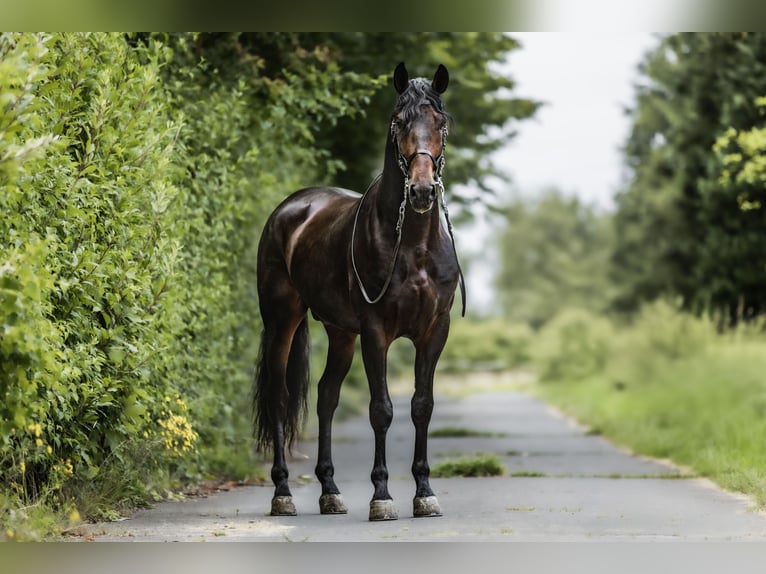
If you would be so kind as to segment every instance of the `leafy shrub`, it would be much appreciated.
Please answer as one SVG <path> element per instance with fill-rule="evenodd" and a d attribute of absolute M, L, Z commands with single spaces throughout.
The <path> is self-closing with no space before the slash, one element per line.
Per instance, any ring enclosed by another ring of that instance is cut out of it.
<path fill-rule="evenodd" d="M 713 322 L 705 318 L 701 318 L 682 311 L 666 301 L 660 300 L 642 308 L 631 330 L 633 343 L 639 352 L 651 355 L 657 355 L 669 359 L 676 359 L 689 356 L 703 351 L 708 344 L 712 342 L 716 334 Z"/>
<path fill-rule="evenodd" d="M 201 58 L 194 35 L 42 34 L 1 34 L 0 39 L 0 324 L 0 480 L 5 487 L 3 506 L 78 503 L 91 517 L 154 495 L 174 478 L 193 478 L 208 472 L 223 474 L 257 472 L 249 444 L 249 381 L 259 330 L 254 274 L 258 229 L 276 203 L 291 190 L 310 182 L 327 153 L 313 148 L 313 123 L 350 113 L 378 85 L 363 75 L 337 73 L 321 54 L 297 54 L 294 67 L 282 80 L 259 76 L 259 61 L 235 58 L 223 71 Z M 323 174 L 338 167 L 322 165 Z"/>
<path fill-rule="evenodd" d="M 706 318 L 697 317 L 682 311 L 667 301 L 657 301 L 642 308 L 632 324 L 626 326 L 615 340 L 612 358 L 607 370 L 608 375 L 618 386 L 637 383 L 643 384 L 658 377 L 661 371 L 668 369 L 667 363 L 702 354 L 717 336 L 713 322 Z"/>
<path fill-rule="evenodd" d="M 614 333 L 612 326 L 608 319 L 580 309 L 567 309 L 558 314 L 542 328 L 535 343 L 534 356 L 538 374 L 543 381 L 575 379 L 581 379 L 604 369 L 611 352 Z"/>
<path fill-rule="evenodd" d="M 474 320 L 458 319 L 452 322 L 450 334 L 439 364 L 442 369 L 453 372 L 480 369 L 507 369 L 523 365 L 529 361 L 533 334 L 531 328 L 524 324 L 516 324 L 496 319 Z"/>
<path fill-rule="evenodd" d="M 0 473 L 18 494 L 29 501 L 45 495 L 66 496 L 79 484 L 98 481 L 100 469 L 107 459 L 119 459 L 160 421 L 161 400 L 173 385 L 157 375 L 169 334 L 159 329 L 164 312 L 163 299 L 178 258 L 171 205 L 177 193 L 176 145 L 179 125 L 169 120 L 158 71 L 165 53 L 159 44 L 132 49 L 120 35 L 3 35 L 0 40 L 3 80 L 16 94 L 3 108 L 0 122 L 6 167 L 0 180 L 5 217 L 0 228 L 0 244 L 4 246 L 1 363 L 0 439 L 5 447 L 0 458 Z M 161 462 L 163 449 L 147 460 Z M 31 142 L 39 142 L 35 153 L 27 152 Z"/>

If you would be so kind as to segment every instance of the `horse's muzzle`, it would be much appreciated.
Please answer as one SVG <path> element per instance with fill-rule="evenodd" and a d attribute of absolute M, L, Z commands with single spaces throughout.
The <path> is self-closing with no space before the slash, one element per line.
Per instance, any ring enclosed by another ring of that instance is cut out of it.
<path fill-rule="evenodd" d="M 415 212 L 422 214 L 428 212 L 432 207 L 436 198 L 436 185 L 431 184 L 429 185 L 412 185 L 409 190 L 409 197 L 411 206 Z"/>

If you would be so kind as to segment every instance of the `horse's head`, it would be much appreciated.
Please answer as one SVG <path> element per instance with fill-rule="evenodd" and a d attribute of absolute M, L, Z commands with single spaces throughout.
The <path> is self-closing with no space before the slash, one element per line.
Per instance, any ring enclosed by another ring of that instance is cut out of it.
<path fill-rule="evenodd" d="M 431 82 L 424 78 L 409 79 L 404 63 L 399 63 L 394 72 L 394 86 L 399 95 L 391 122 L 391 136 L 399 165 L 404 175 L 407 192 L 411 206 L 417 213 L 424 213 L 430 210 L 433 205 L 438 189 L 442 184 L 441 180 L 446 141 L 448 116 L 444 109 L 441 95 L 447 88 L 449 81 L 448 70 L 440 64 Z"/>

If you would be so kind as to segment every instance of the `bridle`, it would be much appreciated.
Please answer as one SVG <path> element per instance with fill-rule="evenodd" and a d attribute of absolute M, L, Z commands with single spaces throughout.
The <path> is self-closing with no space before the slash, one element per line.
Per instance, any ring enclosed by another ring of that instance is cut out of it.
<path fill-rule="evenodd" d="M 425 155 L 433 162 L 436 183 L 443 191 L 442 173 L 445 163 L 445 153 L 447 142 L 447 124 L 443 125 L 441 129 L 442 139 L 442 146 L 439 154 L 435 159 L 430 150 L 424 148 L 418 149 L 409 156 L 405 156 L 401 151 L 398 141 L 398 122 L 394 118 L 391 123 L 390 130 L 391 137 L 396 150 L 398 164 L 405 178 L 405 190 L 409 189 L 409 167 L 414 158 L 419 155 Z"/>
<path fill-rule="evenodd" d="M 398 122 L 393 118 L 390 128 L 390 133 L 397 157 L 397 162 L 404 177 L 404 190 L 403 199 L 399 207 L 397 223 L 395 229 L 397 237 L 392 260 L 386 280 L 377 297 L 371 298 L 364 287 L 356 265 L 354 252 L 355 234 L 359 215 L 363 201 L 367 194 L 382 178 L 382 173 L 375 178 L 359 201 L 353 223 L 351 242 L 351 261 L 356 280 L 365 301 L 369 304 L 376 304 L 383 298 L 389 286 L 393 276 L 401 243 L 403 225 L 409 193 L 409 167 L 414 158 L 419 155 L 426 155 L 433 162 L 435 183 L 439 190 L 439 201 L 443 210 L 459 273 L 459 280 L 462 302 L 462 316 L 465 316 L 466 306 L 465 281 L 456 250 L 453 228 L 447 207 L 445 196 L 445 189 L 442 178 L 442 173 L 446 162 L 445 155 L 447 135 L 447 128 L 446 124 L 441 127 L 442 145 L 439 155 L 435 158 L 429 150 L 422 148 L 407 156 L 402 153 L 398 141 Z"/>

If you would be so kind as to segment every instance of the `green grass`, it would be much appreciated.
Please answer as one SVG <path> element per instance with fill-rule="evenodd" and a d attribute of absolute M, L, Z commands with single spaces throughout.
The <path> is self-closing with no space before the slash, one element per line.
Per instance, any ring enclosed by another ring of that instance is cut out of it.
<path fill-rule="evenodd" d="M 480 438 L 500 438 L 508 436 L 506 433 L 500 433 L 484 431 L 479 431 L 461 427 L 444 427 L 430 431 L 429 436 L 433 438 L 469 438 L 473 437 Z"/>
<path fill-rule="evenodd" d="M 622 357 L 613 357 L 612 364 L 619 366 L 619 384 L 615 384 L 615 369 L 606 368 L 602 372 L 579 381 L 560 381 L 537 385 L 539 394 L 582 423 L 599 430 L 607 438 L 640 454 L 670 460 L 690 469 L 691 473 L 709 478 L 724 488 L 750 495 L 761 509 L 766 505 L 766 458 L 763 453 L 766 434 L 766 343 L 761 339 L 740 339 L 728 336 L 718 338 L 704 349 L 677 359 L 659 358 L 650 354 L 625 353 Z"/>
<path fill-rule="evenodd" d="M 540 471 L 524 470 L 515 471 L 510 474 L 511 477 L 523 478 L 524 477 L 547 477 L 546 473 Z"/>
<path fill-rule="evenodd" d="M 490 454 L 480 453 L 473 456 L 459 458 L 443 461 L 431 469 L 431 476 L 439 478 L 464 477 L 476 477 L 499 476 L 505 474 L 505 469 L 497 456 Z"/>

